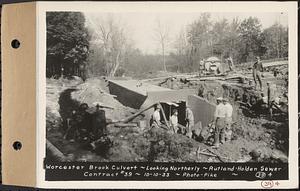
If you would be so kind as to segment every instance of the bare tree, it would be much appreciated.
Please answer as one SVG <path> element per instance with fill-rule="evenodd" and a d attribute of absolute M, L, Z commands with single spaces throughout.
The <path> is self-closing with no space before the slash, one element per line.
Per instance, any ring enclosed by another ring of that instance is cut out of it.
<path fill-rule="evenodd" d="M 93 26 L 94 30 L 94 35 L 95 41 L 99 42 L 99 48 L 102 50 L 103 54 L 103 59 L 105 64 L 106 70 L 106 74 L 109 76 L 113 76 L 117 73 L 116 72 L 119 67 L 122 60 L 122 54 L 124 53 L 127 41 L 127 38 L 125 32 L 125 28 L 120 21 L 115 18 L 114 17 L 114 16 L 110 14 L 104 19 L 100 19 L 90 20 L 90 22 Z"/>
<path fill-rule="evenodd" d="M 162 53 L 163 61 L 163 70 L 166 71 L 167 71 L 165 61 L 165 54 L 167 46 L 170 41 L 170 33 L 169 35 L 170 30 L 169 26 L 166 24 L 165 23 L 163 24 L 159 18 L 157 18 L 156 23 L 156 25 L 154 29 L 154 37 L 156 41 L 160 44 Z"/>
<path fill-rule="evenodd" d="M 177 70 L 178 72 L 181 68 L 181 71 L 183 68 L 188 66 L 190 60 L 189 58 L 190 54 L 188 41 L 186 32 L 185 28 L 182 28 L 178 35 L 177 35 L 174 43 L 175 53 L 177 56 L 178 63 Z"/>

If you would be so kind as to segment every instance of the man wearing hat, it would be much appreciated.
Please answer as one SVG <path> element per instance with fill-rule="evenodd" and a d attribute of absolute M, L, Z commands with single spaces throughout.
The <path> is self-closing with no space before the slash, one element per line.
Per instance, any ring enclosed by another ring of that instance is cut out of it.
<path fill-rule="evenodd" d="M 228 99 L 227 98 L 223 98 L 223 102 L 225 109 L 225 131 L 224 129 L 225 133 L 225 139 L 226 141 L 230 141 L 231 139 L 232 132 L 231 128 L 232 118 L 233 108 L 231 104 L 230 104 Z"/>
<path fill-rule="evenodd" d="M 177 109 L 174 109 L 172 112 L 172 114 L 170 118 L 170 124 L 173 129 L 174 133 L 178 133 L 177 132 L 179 128 L 178 127 L 178 113 Z"/>
<path fill-rule="evenodd" d="M 154 112 L 151 117 L 150 121 L 150 125 L 151 127 L 155 127 L 159 128 L 161 125 L 160 109 L 159 105 L 155 105 L 154 110 Z"/>
<path fill-rule="evenodd" d="M 201 59 L 199 65 L 199 76 L 202 76 L 204 72 L 205 68 L 204 63 L 204 59 Z"/>
<path fill-rule="evenodd" d="M 218 97 L 220 98 L 217 98 L 217 104 L 214 116 L 215 126 L 215 130 L 214 143 L 213 147 L 218 148 L 220 144 L 220 137 L 222 143 L 225 142 L 225 138 L 224 131 L 225 121 L 226 109 L 223 103 L 222 102 L 223 98 L 222 97 Z"/>
<path fill-rule="evenodd" d="M 257 80 L 260 86 L 260 88 L 261 92 L 263 88 L 262 87 L 261 72 L 263 72 L 263 68 L 262 63 L 260 60 L 260 57 L 257 56 L 256 58 L 256 62 L 253 65 L 253 76 L 255 84 L 255 89 L 257 89 Z"/>

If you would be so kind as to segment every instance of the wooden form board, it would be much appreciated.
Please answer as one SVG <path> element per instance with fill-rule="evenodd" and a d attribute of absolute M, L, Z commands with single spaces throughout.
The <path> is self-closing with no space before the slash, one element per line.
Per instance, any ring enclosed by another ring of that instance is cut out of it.
<path fill-rule="evenodd" d="M 32 187 L 36 185 L 36 3 L 20 3 L 18 4 L 4 5 L 2 9 L 1 43 L 2 53 L 2 135 L 6 135 L 2 137 L 2 173 L 3 184 L 13 185 L 28 186 Z M 15 39 L 20 40 L 20 47 L 16 49 L 11 47 L 11 42 Z M 22 145 L 21 150 L 15 150 L 13 146 L 15 141 L 19 141 Z"/>

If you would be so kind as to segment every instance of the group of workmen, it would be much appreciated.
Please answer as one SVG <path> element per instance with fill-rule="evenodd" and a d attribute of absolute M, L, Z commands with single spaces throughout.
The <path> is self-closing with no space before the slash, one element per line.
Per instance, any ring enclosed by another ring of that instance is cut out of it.
<path fill-rule="evenodd" d="M 214 135 L 214 143 L 212 146 L 217 149 L 221 144 L 231 140 L 232 132 L 231 128 L 233 108 L 228 99 L 220 97 L 217 100 L 217 104 L 214 116 L 213 124 L 215 128 Z M 191 139 L 195 133 L 194 128 L 195 124 L 193 111 L 187 104 L 185 111 L 185 126 L 178 124 L 178 110 L 176 109 L 173 110 L 171 115 L 169 121 L 170 126 L 173 132 L 185 135 Z M 159 105 L 156 105 L 150 121 L 150 126 L 159 128 L 166 126 L 161 121 L 161 114 L 160 116 L 161 109 Z"/>
<path fill-rule="evenodd" d="M 257 56 L 252 68 L 252 72 L 255 85 L 255 89 L 258 89 L 257 86 L 259 84 L 261 92 L 263 90 L 262 81 L 262 76 L 263 68 L 262 61 L 261 61 L 259 56 Z M 206 62 L 204 61 L 206 60 L 202 59 L 199 64 L 199 73 L 200 77 L 202 75 L 204 71 L 209 71 L 210 69 L 210 62 Z M 230 71 L 234 71 L 234 66 L 232 57 L 229 57 L 225 59 L 225 61 L 228 66 Z M 219 64 L 217 67 L 219 68 Z"/>
<path fill-rule="evenodd" d="M 269 113 L 270 119 L 273 119 L 273 111 L 274 109 L 284 113 L 286 113 L 283 108 L 285 103 L 280 100 L 283 99 L 284 101 L 284 97 L 288 98 L 287 97 L 287 95 L 280 96 L 276 96 L 276 94 L 277 88 L 275 83 L 267 82 L 266 83 L 267 86 L 266 95 L 263 91 L 262 79 L 264 70 L 260 57 L 256 57 L 256 60 L 252 68 L 253 77 L 255 84 L 255 90 L 258 90 L 263 93 L 261 93 L 261 102 L 262 110 L 261 112 L 266 109 L 267 109 Z M 259 84 L 259 90 L 257 86 L 257 85 Z"/>
<path fill-rule="evenodd" d="M 185 126 L 179 124 L 178 121 L 178 111 L 177 109 L 173 109 L 172 111 L 172 115 L 170 116 L 169 123 L 171 130 L 175 133 L 183 134 L 189 136 L 187 137 L 192 138 L 194 126 L 194 115 L 192 111 L 189 106 L 186 106 L 185 113 L 185 122 L 186 122 Z M 158 105 L 155 105 L 153 114 L 152 115 L 150 121 L 150 126 L 153 127 L 158 127 L 158 128 L 162 127 L 162 128 L 166 127 L 166 124 L 163 124 L 161 121 L 161 107 L 158 103 Z"/>

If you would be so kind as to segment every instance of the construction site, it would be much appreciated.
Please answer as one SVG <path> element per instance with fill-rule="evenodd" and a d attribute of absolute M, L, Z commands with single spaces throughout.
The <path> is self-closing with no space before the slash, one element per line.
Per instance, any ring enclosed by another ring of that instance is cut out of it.
<path fill-rule="evenodd" d="M 154 75 L 146 79 L 136 79 L 129 77 L 107 77 L 103 76 L 88 78 L 83 82 L 81 78 L 74 76 L 67 78 L 47 78 L 47 88 L 46 129 L 47 146 L 46 159 L 53 161 L 125 162 L 270 162 L 279 163 L 288 161 L 289 140 L 288 105 L 288 60 L 283 59 L 278 61 L 262 61 L 264 70 L 262 77 L 262 90 L 255 90 L 252 73 L 252 63 L 242 64 L 230 70 L 224 62 L 214 66 L 212 63 L 210 68 L 192 73 L 175 73 L 165 72 L 161 75 Z M 215 130 L 214 122 L 214 115 L 216 108 L 216 101 L 218 97 L 228 98 L 229 102 L 233 107 L 231 140 L 224 143 L 217 148 L 212 147 Z M 173 109 L 178 109 L 178 123 L 183 129 L 186 125 L 186 114 L 185 110 L 188 105 L 194 115 L 194 125 L 191 138 L 184 133 L 174 132 L 170 126 L 170 120 Z M 149 125 L 155 106 L 160 106 L 161 123 L 165 125 L 160 128 L 154 128 Z M 274 101 L 272 105 L 272 115 L 270 115 L 270 108 L 263 107 L 262 100 L 271 92 Z M 215 58 L 211 58 L 205 61 L 213 63 Z"/>

